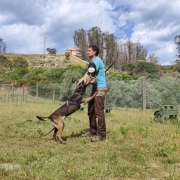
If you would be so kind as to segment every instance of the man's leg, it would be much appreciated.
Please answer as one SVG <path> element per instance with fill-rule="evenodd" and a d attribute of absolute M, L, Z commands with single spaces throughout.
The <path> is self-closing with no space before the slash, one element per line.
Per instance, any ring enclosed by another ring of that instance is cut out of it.
<path fill-rule="evenodd" d="M 90 132 L 92 135 L 96 135 L 97 133 L 97 126 L 95 112 L 95 101 L 93 98 L 90 102 L 89 100 L 88 107 L 88 114 L 89 118 Z"/>
<path fill-rule="evenodd" d="M 106 125 L 105 120 L 104 109 L 105 97 L 105 93 L 101 92 L 103 93 L 98 93 L 94 100 L 95 100 L 95 115 L 97 120 L 98 126 L 98 136 L 103 137 L 101 138 L 106 138 Z"/>

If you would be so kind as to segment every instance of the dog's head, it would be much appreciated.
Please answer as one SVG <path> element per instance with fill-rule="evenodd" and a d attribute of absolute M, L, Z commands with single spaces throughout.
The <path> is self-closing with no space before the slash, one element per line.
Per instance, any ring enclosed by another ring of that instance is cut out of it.
<path fill-rule="evenodd" d="M 85 93 L 87 85 L 86 86 L 83 80 L 82 82 L 78 83 L 78 84 L 75 89 L 74 94 L 73 92 L 72 96 L 67 100 L 75 102 L 80 105 L 83 98 L 83 96 Z"/>
<path fill-rule="evenodd" d="M 75 90 L 74 93 L 78 94 L 82 96 L 83 96 L 86 90 L 87 84 L 86 86 L 83 80 L 82 82 L 81 82 L 77 85 Z"/>

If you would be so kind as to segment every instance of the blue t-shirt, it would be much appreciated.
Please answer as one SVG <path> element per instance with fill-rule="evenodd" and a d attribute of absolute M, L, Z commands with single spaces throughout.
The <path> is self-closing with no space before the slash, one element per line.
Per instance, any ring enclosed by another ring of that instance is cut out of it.
<path fill-rule="evenodd" d="M 101 58 L 97 56 L 92 59 L 92 63 L 94 63 L 96 67 L 97 76 L 96 77 L 97 83 L 97 87 L 98 89 L 102 89 L 107 88 L 106 78 L 105 71 L 105 67 L 103 62 Z"/>

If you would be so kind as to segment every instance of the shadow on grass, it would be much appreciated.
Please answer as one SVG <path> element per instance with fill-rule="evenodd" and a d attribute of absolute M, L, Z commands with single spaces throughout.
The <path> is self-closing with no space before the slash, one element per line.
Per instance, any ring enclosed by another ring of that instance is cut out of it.
<path fill-rule="evenodd" d="M 84 129 L 79 132 L 75 133 L 73 131 L 70 135 L 62 137 L 66 140 L 69 138 L 75 138 L 88 137 L 86 136 L 82 136 L 85 135 L 88 131 L 89 133 L 89 129 L 87 128 L 88 129 Z M 107 131 L 107 134 L 109 134 L 109 131 Z"/>
<path fill-rule="evenodd" d="M 76 133 L 72 132 L 70 135 L 62 137 L 65 139 L 73 138 L 77 138 L 81 137 L 86 134 L 89 130 L 90 129 L 85 129 L 81 130 L 81 131 Z"/>

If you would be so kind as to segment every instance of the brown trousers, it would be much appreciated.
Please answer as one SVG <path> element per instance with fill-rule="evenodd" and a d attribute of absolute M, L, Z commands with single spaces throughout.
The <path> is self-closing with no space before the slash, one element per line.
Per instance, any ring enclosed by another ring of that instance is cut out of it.
<path fill-rule="evenodd" d="M 98 91 L 97 95 L 88 103 L 88 114 L 89 118 L 90 132 L 93 134 L 97 134 L 101 136 L 106 137 L 106 127 L 104 111 L 105 97 L 105 91 Z"/>

